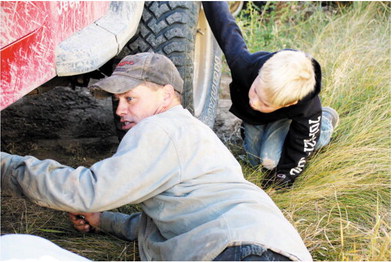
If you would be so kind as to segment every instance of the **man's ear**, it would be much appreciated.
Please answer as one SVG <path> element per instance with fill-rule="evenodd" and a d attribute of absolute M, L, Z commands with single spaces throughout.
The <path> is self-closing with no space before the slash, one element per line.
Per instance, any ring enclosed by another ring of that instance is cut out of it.
<path fill-rule="evenodd" d="M 169 100 L 173 99 L 174 95 L 174 87 L 172 85 L 168 84 L 163 87 L 164 94 L 164 98 L 165 100 Z"/>

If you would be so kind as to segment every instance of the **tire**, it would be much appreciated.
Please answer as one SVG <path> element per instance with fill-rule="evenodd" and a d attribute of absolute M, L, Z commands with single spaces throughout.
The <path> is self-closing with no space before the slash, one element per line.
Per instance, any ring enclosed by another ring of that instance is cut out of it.
<path fill-rule="evenodd" d="M 120 54 L 119 59 L 129 54 L 134 54 L 142 52 L 153 52 L 162 54 L 170 58 L 176 66 L 180 73 L 184 81 L 183 99 L 182 104 L 187 109 L 196 117 L 212 128 L 214 124 L 219 94 L 219 89 L 221 73 L 221 61 L 222 53 L 213 36 L 206 19 L 203 11 L 200 7 L 200 2 L 186 1 L 159 1 L 155 2 L 146 2 L 143 13 L 136 36 L 132 38 Z"/>

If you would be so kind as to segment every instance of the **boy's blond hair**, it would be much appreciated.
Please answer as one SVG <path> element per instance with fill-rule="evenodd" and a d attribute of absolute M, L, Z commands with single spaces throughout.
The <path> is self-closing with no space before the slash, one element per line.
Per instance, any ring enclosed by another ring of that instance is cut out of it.
<path fill-rule="evenodd" d="M 285 51 L 280 51 L 273 55 L 262 67 L 259 72 L 260 79 L 270 103 L 274 106 L 285 106 L 300 100 L 314 90 L 316 80 L 311 58 L 303 52 L 299 51 L 283 50 Z"/>

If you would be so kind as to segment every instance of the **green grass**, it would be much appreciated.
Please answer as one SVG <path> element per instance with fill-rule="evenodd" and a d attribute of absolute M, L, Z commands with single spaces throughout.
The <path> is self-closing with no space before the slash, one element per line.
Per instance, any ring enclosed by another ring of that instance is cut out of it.
<path fill-rule="evenodd" d="M 288 4 L 280 4 L 280 9 L 273 5 L 261 17 L 251 6 L 247 11 L 247 17 L 242 17 L 239 21 L 250 50 L 277 50 L 285 48 L 300 49 L 313 55 L 321 63 L 323 72 L 322 104 L 336 109 L 340 114 L 340 123 L 329 145 L 315 154 L 309 162 L 307 168 L 297 181 L 293 189 L 284 191 L 267 191 L 296 227 L 316 260 L 359 261 L 390 261 L 390 134 L 390 3 L 382 2 L 357 2 L 325 12 L 319 3 L 304 2 L 300 3 L 292 2 Z M 249 168 L 245 172 L 248 179 L 256 183 L 260 180 L 260 172 Z"/>
<path fill-rule="evenodd" d="M 313 156 L 304 172 L 299 178 L 292 189 L 279 191 L 271 189 L 267 191 L 288 218 L 297 228 L 315 260 L 342 261 L 390 261 L 390 140 L 391 136 L 390 129 L 390 2 L 367 2 L 341 3 L 331 8 L 322 7 L 320 2 L 269 2 L 260 15 L 254 8 L 248 7 L 247 14 L 237 19 L 251 51 L 273 51 L 285 48 L 300 49 L 313 55 L 322 64 L 323 74 L 322 105 L 334 107 L 341 115 L 340 124 L 333 136 L 331 143 Z M 136 242 L 126 242 L 106 234 L 82 234 L 73 230 L 67 218 L 66 213 L 39 207 L 25 200 L 2 198 L 2 233 L 27 233 L 42 236 L 67 249 L 94 260 L 138 260 Z M 244 165 L 244 172 L 247 179 L 259 185 L 262 174 L 259 170 Z M 85 159 L 74 157 L 68 164 L 92 164 Z M 133 207 L 125 206 L 118 211 L 129 211 Z"/>

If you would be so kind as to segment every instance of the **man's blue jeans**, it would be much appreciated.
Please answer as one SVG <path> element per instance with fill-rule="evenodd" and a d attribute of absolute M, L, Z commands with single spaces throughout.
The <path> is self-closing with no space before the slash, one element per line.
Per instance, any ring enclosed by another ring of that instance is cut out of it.
<path fill-rule="evenodd" d="M 288 132 L 291 123 L 291 119 L 283 119 L 264 125 L 251 125 L 243 122 L 244 132 L 244 148 L 247 153 L 250 164 L 255 166 L 256 165 L 262 164 L 264 168 L 271 170 L 276 167 L 280 159 L 284 142 Z M 332 122 L 327 117 L 322 117 L 320 133 L 320 137 L 316 145 L 315 150 L 319 149 L 329 143 L 333 130 Z"/>
<path fill-rule="evenodd" d="M 223 252 L 214 259 L 214 261 L 290 261 L 290 259 L 284 256 L 270 250 L 257 245 L 240 245 L 238 246 L 234 246 L 226 248 Z"/>

